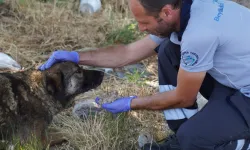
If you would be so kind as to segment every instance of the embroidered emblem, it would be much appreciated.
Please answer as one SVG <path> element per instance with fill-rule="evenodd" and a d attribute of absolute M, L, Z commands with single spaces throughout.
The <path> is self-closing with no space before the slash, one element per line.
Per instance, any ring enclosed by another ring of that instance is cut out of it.
<path fill-rule="evenodd" d="M 197 54 L 193 52 L 183 52 L 181 55 L 182 62 L 187 66 L 195 66 L 193 65 L 197 64 L 199 58 Z"/>

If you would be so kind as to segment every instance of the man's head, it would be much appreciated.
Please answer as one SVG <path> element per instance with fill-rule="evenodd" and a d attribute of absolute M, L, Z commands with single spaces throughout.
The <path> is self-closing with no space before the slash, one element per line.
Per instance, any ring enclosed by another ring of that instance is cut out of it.
<path fill-rule="evenodd" d="M 155 0 L 157 1 L 149 0 L 129 0 L 129 5 L 132 12 L 134 16 L 138 23 L 139 29 L 143 32 L 147 32 L 151 34 L 153 34 L 157 36 L 165 37 L 169 36 L 172 32 L 177 31 L 179 31 L 180 25 L 180 9 L 182 0 Z"/>

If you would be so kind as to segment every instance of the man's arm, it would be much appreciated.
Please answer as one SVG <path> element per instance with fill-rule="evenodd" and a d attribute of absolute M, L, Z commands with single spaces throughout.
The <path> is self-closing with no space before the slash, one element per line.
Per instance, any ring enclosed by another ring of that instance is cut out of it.
<path fill-rule="evenodd" d="M 191 30 L 187 31 L 188 38 L 184 36 L 182 40 L 181 49 L 181 61 L 177 79 L 177 86 L 175 90 L 162 93 L 147 97 L 141 98 L 136 98 L 132 100 L 131 105 L 131 109 L 145 109 L 158 110 L 176 108 L 183 108 L 188 107 L 193 105 L 202 83 L 205 77 L 206 73 L 209 69 L 213 68 L 213 59 L 216 51 L 219 45 L 219 37 L 218 33 L 211 29 L 201 26 L 194 29 L 196 30 Z M 200 30 L 204 34 L 198 34 Z"/>
<path fill-rule="evenodd" d="M 154 49 L 156 48 L 158 44 L 151 40 L 149 36 L 146 36 L 146 37 L 140 40 L 130 44 L 126 45 L 111 46 L 106 48 L 101 48 L 96 50 L 84 52 L 79 52 L 80 57 L 79 62 L 79 64 L 102 67 L 109 67 L 111 68 L 120 67 L 133 63 L 137 62 L 141 60 L 150 56 L 154 55 L 155 53 Z"/>
<path fill-rule="evenodd" d="M 188 72 L 184 70 L 180 67 L 177 80 L 177 88 L 174 90 L 161 93 L 146 97 L 141 97 L 133 99 L 131 103 L 131 109 L 134 110 L 139 109 L 160 110 L 175 108 L 183 108 L 191 106 L 194 104 L 195 100 L 206 74 L 206 72 Z"/>
<path fill-rule="evenodd" d="M 180 68 L 178 73 L 177 82 L 177 86 L 175 90 L 153 95 L 152 96 L 142 97 L 131 96 L 123 98 L 120 98 L 111 103 L 102 104 L 102 108 L 103 108 L 113 113 L 117 113 L 124 112 L 131 110 L 141 109 L 156 110 L 161 110 L 175 108 L 183 108 L 188 107 L 193 105 L 205 76 L 207 71 L 213 68 L 213 59 L 216 51 L 219 45 L 219 39 L 217 34 L 214 30 L 202 27 L 197 29 L 188 31 L 189 32 L 189 36 L 182 39 L 181 50 L 181 55 Z M 200 30 L 201 31 L 206 34 L 198 34 Z M 201 38 L 202 35 L 205 38 Z"/>
<path fill-rule="evenodd" d="M 79 64 L 92 66 L 103 67 L 112 68 L 121 67 L 130 64 L 135 63 L 139 61 L 155 54 L 156 54 L 154 50 L 160 43 L 160 42 L 165 39 L 160 39 L 155 37 L 153 38 L 149 36 L 146 36 L 146 37 L 133 43 L 127 45 L 109 46 L 111 47 L 101 48 L 95 50 L 83 52 L 60 50 L 54 51 L 47 61 L 43 64 L 38 67 L 39 70 L 45 70 L 49 68 L 54 64 L 58 62 L 65 61 L 70 61 Z"/>

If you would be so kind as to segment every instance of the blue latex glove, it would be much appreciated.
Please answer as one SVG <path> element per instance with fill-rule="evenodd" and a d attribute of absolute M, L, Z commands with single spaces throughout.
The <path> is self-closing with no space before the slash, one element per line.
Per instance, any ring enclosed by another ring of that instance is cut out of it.
<path fill-rule="evenodd" d="M 110 103 L 105 103 L 100 106 L 104 109 L 105 109 L 110 112 L 114 114 L 123 112 L 127 112 L 127 111 L 131 110 L 131 106 L 130 108 L 131 102 L 132 100 L 138 96 L 131 96 L 129 97 L 125 97 L 117 99 L 114 102 Z M 97 104 L 99 104 L 99 100 L 101 100 L 97 97 L 95 100 Z"/>
<path fill-rule="evenodd" d="M 66 61 L 70 61 L 76 63 L 80 62 L 79 61 L 79 55 L 78 53 L 74 51 L 58 50 L 54 52 L 53 52 L 49 59 L 42 65 L 37 69 L 44 71 L 42 70 L 45 70 L 49 68 L 54 64 L 58 62 Z"/>

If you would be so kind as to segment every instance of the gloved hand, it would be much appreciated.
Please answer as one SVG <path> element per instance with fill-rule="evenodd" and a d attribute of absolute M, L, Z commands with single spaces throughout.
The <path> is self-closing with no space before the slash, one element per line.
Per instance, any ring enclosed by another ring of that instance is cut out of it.
<path fill-rule="evenodd" d="M 114 102 L 110 103 L 105 103 L 100 106 L 104 109 L 105 109 L 110 112 L 114 114 L 123 112 L 127 112 L 127 111 L 131 110 L 131 106 L 130 108 L 131 102 L 132 100 L 138 96 L 131 96 L 129 97 L 125 97 L 117 99 Z M 96 103 L 100 105 L 99 102 L 100 99 L 98 97 L 95 99 Z"/>
<path fill-rule="evenodd" d="M 54 52 L 53 52 L 49 59 L 42 65 L 37 69 L 44 71 L 42 70 L 45 70 L 49 68 L 54 64 L 58 62 L 66 61 L 70 61 L 76 63 L 80 62 L 79 61 L 79 55 L 78 53 L 74 51 L 58 50 Z"/>

